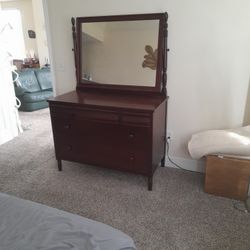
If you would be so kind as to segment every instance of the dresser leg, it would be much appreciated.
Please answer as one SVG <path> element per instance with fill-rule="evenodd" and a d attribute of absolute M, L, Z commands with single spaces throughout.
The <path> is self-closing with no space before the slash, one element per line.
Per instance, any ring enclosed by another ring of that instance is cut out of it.
<path fill-rule="evenodd" d="M 161 167 L 165 167 L 165 155 L 161 160 Z"/>
<path fill-rule="evenodd" d="M 153 182 L 153 178 L 154 177 L 150 176 L 148 178 L 148 190 L 151 191 L 152 191 Z"/>
<path fill-rule="evenodd" d="M 58 164 L 58 170 L 61 171 L 62 171 L 62 161 L 61 160 L 57 160 Z"/>

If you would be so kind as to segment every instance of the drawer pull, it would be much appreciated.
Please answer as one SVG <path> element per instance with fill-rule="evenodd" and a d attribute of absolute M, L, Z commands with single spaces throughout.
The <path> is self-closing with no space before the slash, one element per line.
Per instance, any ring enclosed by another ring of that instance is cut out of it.
<path fill-rule="evenodd" d="M 134 156 L 130 156 L 130 160 L 133 161 L 134 161 L 135 157 L 134 159 Z"/>
<path fill-rule="evenodd" d="M 72 146 L 67 146 L 67 150 L 70 151 L 72 151 Z"/>
<path fill-rule="evenodd" d="M 70 125 L 68 124 L 67 124 L 63 126 L 65 130 L 66 129 L 70 129 Z"/>
<path fill-rule="evenodd" d="M 133 133 L 130 133 L 129 136 L 129 138 L 133 139 L 135 136 Z"/>

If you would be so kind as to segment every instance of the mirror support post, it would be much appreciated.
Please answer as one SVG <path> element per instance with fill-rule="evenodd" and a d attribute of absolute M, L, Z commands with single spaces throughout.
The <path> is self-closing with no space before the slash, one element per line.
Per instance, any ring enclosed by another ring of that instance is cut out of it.
<path fill-rule="evenodd" d="M 168 29 L 168 14 L 166 11 L 164 14 L 165 18 L 164 23 L 164 31 L 163 29 L 164 37 L 163 54 L 163 79 L 162 92 L 166 95 L 167 95 L 167 91 L 166 87 L 167 83 L 167 54 L 168 50 L 167 45 Z"/>
<path fill-rule="evenodd" d="M 168 66 L 167 58 L 167 54 L 169 50 L 168 47 L 167 38 L 168 40 L 168 13 L 166 12 L 165 11 L 164 16 L 165 17 L 163 29 L 164 35 L 164 39 L 163 44 L 164 42 L 163 49 L 163 80 L 162 91 L 165 96 L 166 96 L 165 117 L 165 126 L 164 145 L 164 155 L 161 161 L 161 166 L 163 167 L 165 166 L 166 150 L 167 143 L 166 139 L 167 123 L 167 114 L 168 104 L 167 104 L 169 96 L 167 96 L 167 64 Z"/>
<path fill-rule="evenodd" d="M 77 52 L 78 54 L 77 47 L 76 33 L 75 22 L 75 18 L 72 17 L 71 19 L 72 27 L 73 44 L 73 48 L 72 50 L 74 53 L 75 68 L 76 80 L 78 81 L 77 65 Z"/>

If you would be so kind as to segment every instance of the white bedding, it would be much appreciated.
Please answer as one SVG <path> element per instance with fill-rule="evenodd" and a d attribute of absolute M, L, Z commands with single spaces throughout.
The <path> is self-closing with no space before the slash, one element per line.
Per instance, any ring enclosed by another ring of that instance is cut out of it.
<path fill-rule="evenodd" d="M 188 144 L 189 154 L 195 159 L 199 159 L 206 155 L 215 154 L 236 156 L 245 157 L 250 157 L 250 126 L 247 126 L 239 128 L 226 130 L 210 130 L 202 132 L 192 135 L 191 139 Z"/>
<path fill-rule="evenodd" d="M 0 193 L 0 250 L 70 250 L 68 249 L 76 250 L 136 250 L 132 239 L 127 235 L 122 232 L 102 223 L 91 220 L 43 205 L 36 203 L 24 200 L 4 194 Z"/>

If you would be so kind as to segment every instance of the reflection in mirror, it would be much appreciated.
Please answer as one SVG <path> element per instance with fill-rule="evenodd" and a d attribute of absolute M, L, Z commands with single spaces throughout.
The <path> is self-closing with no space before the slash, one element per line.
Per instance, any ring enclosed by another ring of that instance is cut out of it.
<path fill-rule="evenodd" d="M 120 21 L 104 22 L 82 23 L 82 30 L 81 59 L 82 63 L 81 76 L 82 79 L 104 84 L 111 84 L 130 85 L 154 87 L 156 83 L 157 53 L 159 26 L 159 20 L 140 20 L 138 21 Z"/>

